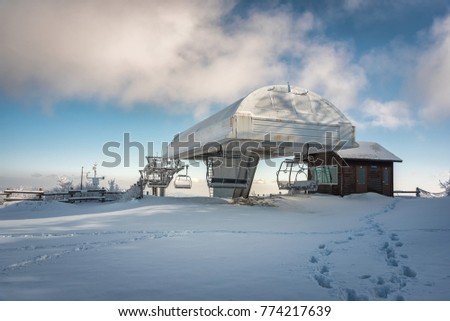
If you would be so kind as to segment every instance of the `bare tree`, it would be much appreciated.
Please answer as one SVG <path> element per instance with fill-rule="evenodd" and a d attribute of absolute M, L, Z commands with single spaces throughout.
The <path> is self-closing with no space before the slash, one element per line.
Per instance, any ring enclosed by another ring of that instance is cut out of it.
<path fill-rule="evenodd" d="M 120 190 L 119 185 L 115 183 L 115 179 L 110 179 L 112 180 L 108 180 L 109 191 L 112 192 L 119 192 Z"/>
<path fill-rule="evenodd" d="M 439 182 L 442 189 L 443 188 L 444 188 L 448 196 L 450 195 L 450 177 L 445 181 L 441 181 Z"/>
<path fill-rule="evenodd" d="M 57 185 L 56 190 L 60 192 L 66 192 L 72 188 L 73 186 L 73 181 L 65 176 L 59 176 L 57 180 Z"/>

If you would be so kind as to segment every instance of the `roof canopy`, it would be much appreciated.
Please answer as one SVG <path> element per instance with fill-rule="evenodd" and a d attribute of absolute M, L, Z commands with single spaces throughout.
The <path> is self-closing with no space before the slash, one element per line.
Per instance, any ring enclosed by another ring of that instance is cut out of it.
<path fill-rule="evenodd" d="M 342 158 L 345 159 L 372 160 L 398 162 L 402 162 L 402 159 L 401 159 L 389 151 L 379 144 L 374 142 L 358 142 L 359 147 L 341 150 L 336 153 Z"/>

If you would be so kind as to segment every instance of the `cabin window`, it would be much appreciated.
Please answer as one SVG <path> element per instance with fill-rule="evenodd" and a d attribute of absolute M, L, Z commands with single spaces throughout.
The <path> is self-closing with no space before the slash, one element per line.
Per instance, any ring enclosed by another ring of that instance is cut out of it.
<path fill-rule="evenodd" d="M 360 184 L 366 184 L 366 168 L 363 166 L 359 166 L 357 169 L 357 183 Z"/>
<path fill-rule="evenodd" d="M 383 184 L 386 185 L 390 185 L 390 181 L 389 168 L 385 167 L 384 169 L 383 167 Z"/>
<path fill-rule="evenodd" d="M 335 165 L 331 166 L 320 166 L 314 167 L 311 169 L 312 179 L 316 181 L 318 185 L 337 185 L 337 167 L 338 166 Z"/>

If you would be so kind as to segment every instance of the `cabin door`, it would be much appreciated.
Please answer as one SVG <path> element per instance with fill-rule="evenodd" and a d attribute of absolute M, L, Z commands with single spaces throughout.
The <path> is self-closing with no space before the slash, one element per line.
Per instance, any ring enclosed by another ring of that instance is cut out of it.
<path fill-rule="evenodd" d="M 356 166 L 356 192 L 359 193 L 366 193 L 368 189 L 367 180 L 367 166 Z"/>
<path fill-rule="evenodd" d="M 383 167 L 382 167 L 378 165 L 370 165 L 372 166 L 368 166 L 368 175 L 367 179 L 368 185 L 368 192 L 374 192 L 382 194 L 383 190 Z"/>
<path fill-rule="evenodd" d="M 392 196 L 393 192 L 392 175 L 392 168 L 390 167 L 382 167 L 382 192 L 383 194 L 388 196 Z"/>

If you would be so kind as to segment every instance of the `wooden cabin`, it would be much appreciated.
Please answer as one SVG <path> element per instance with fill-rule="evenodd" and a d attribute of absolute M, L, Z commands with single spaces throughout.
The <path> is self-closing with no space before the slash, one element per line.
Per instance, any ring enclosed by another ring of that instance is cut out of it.
<path fill-rule="evenodd" d="M 339 151 L 310 153 L 308 163 L 309 170 L 308 179 L 315 180 L 318 182 L 318 192 L 344 196 L 355 193 L 362 193 L 373 192 L 389 196 L 393 196 L 394 176 L 394 162 L 402 162 L 401 159 L 377 143 L 371 142 L 358 142 L 359 147 L 355 148 L 340 150 Z"/>

